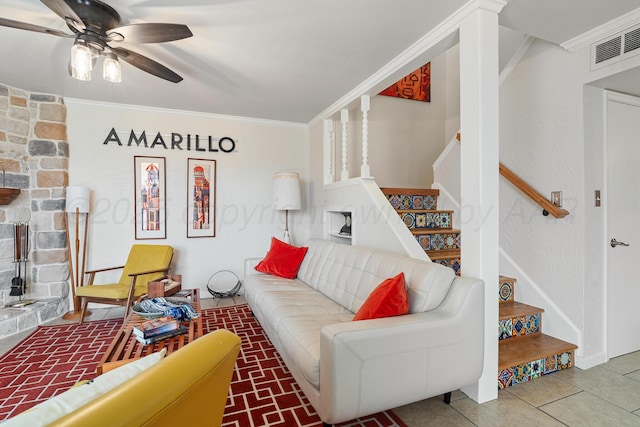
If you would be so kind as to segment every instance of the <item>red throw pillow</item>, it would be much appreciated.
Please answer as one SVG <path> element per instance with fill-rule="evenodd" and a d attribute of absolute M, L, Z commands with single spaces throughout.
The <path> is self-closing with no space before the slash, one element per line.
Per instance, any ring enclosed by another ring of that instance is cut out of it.
<path fill-rule="evenodd" d="M 388 278 L 378 285 L 371 293 L 356 314 L 353 320 L 362 320 L 379 318 L 395 316 L 407 314 L 409 309 L 408 299 L 408 295 L 406 290 L 404 274 L 402 272 L 392 278 Z"/>
<path fill-rule="evenodd" d="M 270 248 L 264 259 L 257 264 L 255 268 L 258 271 L 270 274 L 277 276 L 291 279 L 296 277 L 300 266 L 307 252 L 308 247 L 295 247 L 279 240 L 273 236 Z"/>

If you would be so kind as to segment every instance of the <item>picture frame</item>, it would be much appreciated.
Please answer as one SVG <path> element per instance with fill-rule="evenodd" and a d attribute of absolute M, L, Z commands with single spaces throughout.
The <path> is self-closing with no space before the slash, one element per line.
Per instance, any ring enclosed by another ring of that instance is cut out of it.
<path fill-rule="evenodd" d="M 216 160 L 192 158 L 187 158 L 187 238 L 208 237 L 215 237 L 216 233 L 215 215 L 216 185 Z"/>
<path fill-rule="evenodd" d="M 134 198 L 135 240 L 154 239 L 166 239 L 166 157 L 134 156 Z"/>
<path fill-rule="evenodd" d="M 431 100 L 430 80 L 431 76 L 431 71 L 430 62 L 410 73 L 395 83 L 379 93 L 381 95 L 420 101 L 425 102 L 430 102 Z"/>

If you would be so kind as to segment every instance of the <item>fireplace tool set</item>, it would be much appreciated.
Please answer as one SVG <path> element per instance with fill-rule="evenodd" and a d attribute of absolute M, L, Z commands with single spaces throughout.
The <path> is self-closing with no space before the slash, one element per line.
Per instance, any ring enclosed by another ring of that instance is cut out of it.
<path fill-rule="evenodd" d="M 20 307 L 31 304 L 35 301 L 23 300 L 22 297 L 26 290 L 27 280 L 27 263 L 29 251 L 29 225 L 27 221 L 23 223 L 14 223 L 14 252 L 15 274 L 11 282 L 10 296 L 19 296 L 19 300 L 14 302 L 8 303 L 7 306 Z"/>

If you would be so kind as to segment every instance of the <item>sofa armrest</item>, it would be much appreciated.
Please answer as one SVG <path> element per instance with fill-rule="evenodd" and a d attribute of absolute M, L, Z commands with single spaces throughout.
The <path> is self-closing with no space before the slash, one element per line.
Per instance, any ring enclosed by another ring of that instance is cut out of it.
<path fill-rule="evenodd" d="M 484 305 L 484 285 L 481 280 L 468 278 L 456 278 L 453 283 L 443 303 L 432 311 L 401 316 L 342 323 L 327 326 L 321 329 L 320 392 L 320 417 L 324 422 L 337 423 L 448 392 L 473 383 L 480 377 L 483 369 Z"/>
<path fill-rule="evenodd" d="M 249 259 L 245 259 L 244 268 L 244 274 L 245 276 L 249 275 L 258 274 L 265 274 L 255 270 L 255 266 L 264 258 L 247 258 Z"/>

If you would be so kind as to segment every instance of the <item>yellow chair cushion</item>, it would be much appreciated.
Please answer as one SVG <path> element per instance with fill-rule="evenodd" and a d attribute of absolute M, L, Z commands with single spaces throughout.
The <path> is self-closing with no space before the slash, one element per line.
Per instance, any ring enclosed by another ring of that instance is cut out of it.
<path fill-rule="evenodd" d="M 125 285 L 119 284 L 102 284 L 98 285 L 89 285 L 78 287 L 75 294 L 80 297 L 108 298 L 109 299 L 127 299 L 129 292 L 129 284 Z M 136 286 L 134 293 L 134 297 L 142 295 L 147 292 L 146 287 L 144 288 Z"/>
<path fill-rule="evenodd" d="M 171 261 L 173 253 L 173 247 L 166 245 L 154 245 L 134 244 L 131 249 L 120 279 L 118 284 L 129 286 L 131 281 L 130 274 L 145 271 L 167 268 Z M 146 293 L 148 282 L 164 277 L 166 273 L 153 273 L 137 277 L 135 295 Z M 138 288 L 143 289 L 143 292 L 139 292 Z"/>

